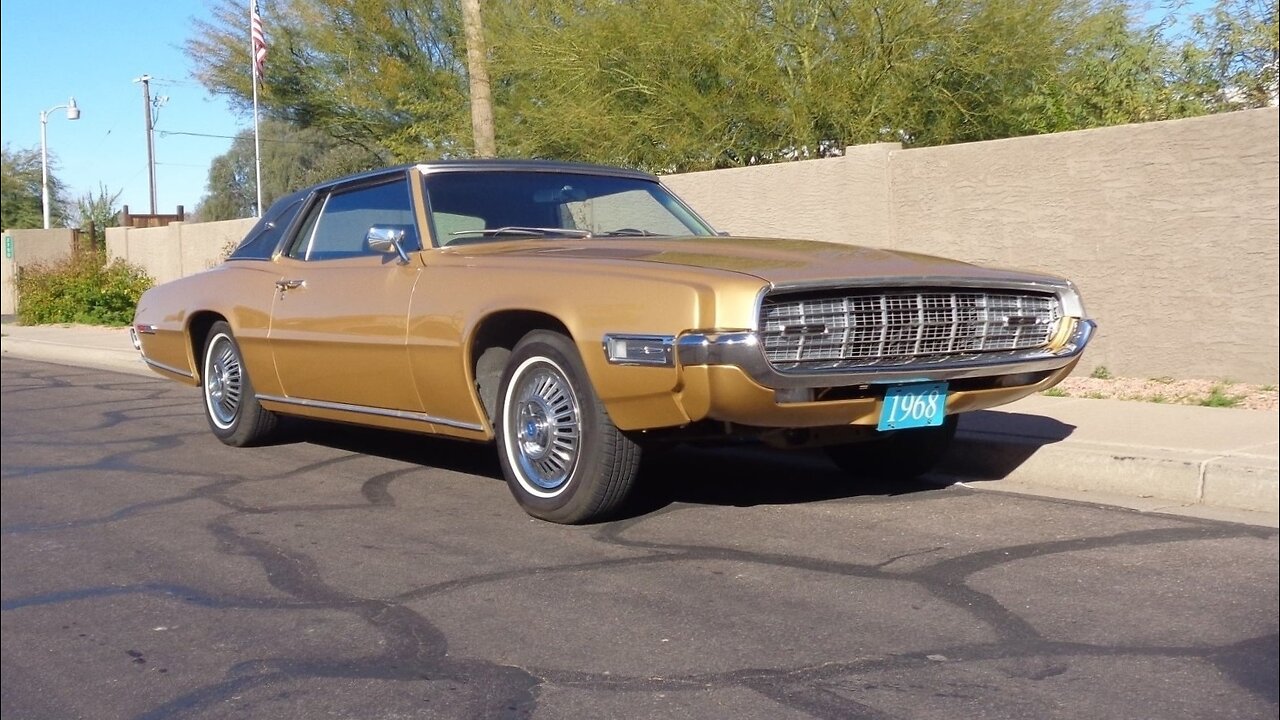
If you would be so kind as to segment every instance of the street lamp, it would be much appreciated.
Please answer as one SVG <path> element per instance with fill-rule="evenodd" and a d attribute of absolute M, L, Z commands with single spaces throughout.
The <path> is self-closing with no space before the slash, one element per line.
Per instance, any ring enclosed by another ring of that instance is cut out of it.
<path fill-rule="evenodd" d="M 56 110 L 65 109 L 68 120 L 79 120 L 80 112 L 73 97 L 66 104 L 54 106 L 40 113 L 41 131 L 42 190 L 43 228 L 50 229 L 50 203 L 48 179 L 47 140 L 47 123 L 49 114 Z"/>

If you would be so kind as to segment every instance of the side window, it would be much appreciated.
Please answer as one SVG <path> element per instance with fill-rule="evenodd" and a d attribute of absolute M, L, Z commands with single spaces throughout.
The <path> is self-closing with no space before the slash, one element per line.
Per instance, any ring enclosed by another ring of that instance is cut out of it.
<path fill-rule="evenodd" d="M 405 231 L 403 243 L 406 251 L 419 250 L 420 246 L 408 184 L 403 178 L 392 182 L 333 192 L 322 202 L 312 207 L 288 253 L 290 257 L 309 260 L 324 260 L 378 254 L 367 247 L 366 234 L 372 226 L 394 227 Z"/>
<path fill-rule="evenodd" d="M 286 252 L 288 257 L 296 259 L 306 259 L 307 255 L 318 218 L 329 197 L 326 195 L 311 205 L 297 233 Z"/>

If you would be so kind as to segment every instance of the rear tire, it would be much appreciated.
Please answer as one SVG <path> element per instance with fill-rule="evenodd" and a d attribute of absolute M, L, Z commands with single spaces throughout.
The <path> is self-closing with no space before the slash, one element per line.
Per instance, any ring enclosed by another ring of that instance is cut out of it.
<path fill-rule="evenodd" d="M 640 447 L 615 427 L 595 393 L 575 347 L 563 334 L 537 330 L 525 336 L 513 349 L 501 381 L 495 421 L 499 459 L 511 493 L 528 514 L 556 523 L 575 524 L 603 520 L 621 508 L 634 486 L 641 455 Z"/>
<path fill-rule="evenodd" d="M 931 470 L 941 459 L 948 449 L 955 435 L 958 422 L 958 415 L 948 415 L 941 426 L 894 431 L 884 438 L 862 442 L 828 446 L 826 451 L 831 460 L 842 470 L 852 476 L 901 481 L 913 479 Z"/>
<path fill-rule="evenodd" d="M 204 345 L 201 380 L 206 418 L 213 433 L 225 444 L 238 447 L 260 444 L 271 436 L 276 428 L 278 419 L 275 414 L 262 408 L 257 399 L 239 347 L 227 322 L 219 321 L 212 325 Z"/>

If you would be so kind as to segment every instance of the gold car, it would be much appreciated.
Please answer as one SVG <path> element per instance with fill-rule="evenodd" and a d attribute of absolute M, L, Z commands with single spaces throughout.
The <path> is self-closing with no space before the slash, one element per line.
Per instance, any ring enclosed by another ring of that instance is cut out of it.
<path fill-rule="evenodd" d="M 855 475 L 911 477 L 929 469 L 948 447 L 959 413 L 999 405 L 1055 385 L 1073 369 L 1094 329 L 1072 284 L 1056 277 L 989 269 L 933 257 L 828 243 L 722 236 L 647 173 L 567 163 L 474 160 L 440 162 L 384 169 L 319 185 L 278 200 L 220 267 L 156 287 L 141 297 L 133 337 L 148 366 L 167 378 L 202 387 L 208 425 L 223 442 L 237 447 L 267 441 L 281 414 L 495 443 L 509 488 L 528 513 L 558 523 L 601 519 L 620 508 L 634 485 L 643 451 L 656 443 L 748 437 L 783 447 L 824 446 L 838 466 Z"/>

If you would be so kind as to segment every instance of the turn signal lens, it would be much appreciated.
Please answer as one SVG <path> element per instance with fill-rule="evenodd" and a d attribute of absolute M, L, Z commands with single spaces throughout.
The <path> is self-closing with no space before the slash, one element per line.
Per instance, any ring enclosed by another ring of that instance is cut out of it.
<path fill-rule="evenodd" d="M 673 362 L 672 350 L 674 338 L 670 336 L 641 336 L 607 335 L 604 340 L 605 353 L 609 362 L 614 364 L 633 365 L 671 366 Z"/>

